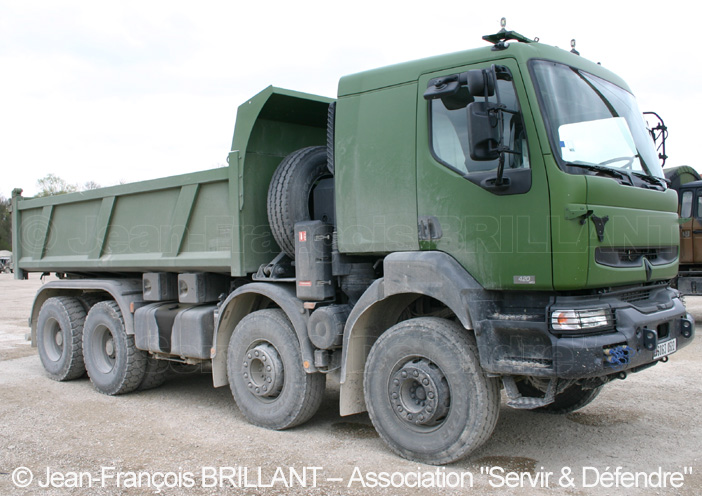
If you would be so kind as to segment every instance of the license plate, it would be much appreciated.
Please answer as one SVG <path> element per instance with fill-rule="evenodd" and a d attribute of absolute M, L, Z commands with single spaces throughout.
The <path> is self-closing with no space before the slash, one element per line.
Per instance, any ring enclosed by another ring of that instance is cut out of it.
<path fill-rule="evenodd" d="M 664 342 L 658 344 L 653 358 L 655 360 L 674 353 L 677 349 L 677 343 L 676 339 L 671 339 L 671 340 Z"/>

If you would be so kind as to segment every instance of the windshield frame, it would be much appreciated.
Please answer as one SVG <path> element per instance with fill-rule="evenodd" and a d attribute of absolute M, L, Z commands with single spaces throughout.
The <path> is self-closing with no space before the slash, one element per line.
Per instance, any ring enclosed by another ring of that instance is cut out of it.
<path fill-rule="evenodd" d="M 629 175 L 646 176 L 662 180 L 664 176 L 663 170 L 643 116 L 638 106 L 638 102 L 631 91 L 620 85 L 586 70 L 560 61 L 541 58 L 533 58 L 528 61 L 528 67 L 532 83 L 534 87 L 543 120 L 545 124 L 551 150 L 560 169 L 571 174 L 592 174 L 598 172 L 582 166 L 584 164 L 571 164 L 563 158 L 559 148 L 559 132 L 544 100 L 544 90 L 535 72 L 535 66 L 541 63 L 557 65 L 570 70 L 584 80 L 592 88 L 591 80 L 603 82 L 627 94 L 632 100 L 635 105 L 634 111 L 628 114 L 642 126 L 637 130 L 629 129 L 634 139 L 637 155 L 641 165 L 641 170 L 637 169 L 629 170 L 617 167 L 602 166 L 613 171 L 615 177 L 619 171 Z M 644 134 L 649 141 L 637 140 L 637 131 Z M 616 109 L 618 113 L 617 117 L 627 117 L 620 109 Z M 592 91 L 602 96 L 597 89 L 593 87 Z M 605 103 L 614 106 L 608 99 Z M 642 150 L 645 146 L 648 150 Z"/>

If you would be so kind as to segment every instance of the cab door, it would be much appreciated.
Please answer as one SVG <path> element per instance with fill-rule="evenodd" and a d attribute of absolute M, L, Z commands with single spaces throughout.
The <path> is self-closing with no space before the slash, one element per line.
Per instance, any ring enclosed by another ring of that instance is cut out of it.
<path fill-rule="evenodd" d="M 505 59 L 454 68 L 427 74 L 419 79 L 417 128 L 417 173 L 418 229 L 420 249 L 442 251 L 451 255 L 486 289 L 552 289 L 549 194 L 544 165 L 540 155 L 532 116 L 518 66 L 512 58 Z M 504 144 L 510 151 L 505 153 L 503 181 L 497 181 L 498 160 L 483 160 L 471 147 L 469 137 L 475 119 L 469 118 L 472 102 L 487 102 L 504 104 L 506 111 L 498 115 Z M 496 90 L 492 96 L 471 95 L 464 88 L 450 98 L 424 99 L 424 92 L 441 78 L 475 70 L 493 70 L 497 71 Z"/>

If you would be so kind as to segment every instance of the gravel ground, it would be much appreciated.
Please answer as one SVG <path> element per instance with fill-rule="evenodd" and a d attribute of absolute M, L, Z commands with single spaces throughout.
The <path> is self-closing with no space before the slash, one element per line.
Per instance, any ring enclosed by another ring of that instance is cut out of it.
<path fill-rule="evenodd" d="M 701 339 L 673 355 L 669 362 L 608 385 L 595 402 L 578 412 L 561 417 L 503 408 L 495 433 L 486 445 L 467 459 L 441 469 L 406 461 L 392 454 L 376 434 L 366 414 L 340 418 L 338 411 L 338 385 L 330 377 L 324 404 L 311 422 L 286 432 L 267 431 L 248 424 L 235 406 L 228 388 L 213 388 L 209 374 L 174 375 L 162 388 L 113 398 L 96 393 L 87 377 L 63 384 L 47 379 L 36 352 L 25 339 L 28 315 L 33 297 L 41 282 L 34 273 L 28 281 L 14 281 L 10 275 L 0 274 L 0 494 L 130 494 L 412 495 L 457 494 L 450 486 L 462 480 L 465 494 L 667 494 L 698 495 L 702 486 L 700 413 L 702 409 L 702 388 L 696 380 L 702 363 Z M 373 487 L 373 473 L 395 473 L 392 482 L 414 486 L 417 480 L 445 487 Z M 688 308 L 702 323 L 702 297 L 687 297 Z M 623 488 L 634 480 L 617 475 L 617 466 L 620 472 L 634 473 L 639 487 Z M 666 487 L 658 487 L 658 473 L 682 473 L 666 479 Z M 27 488 L 20 488 L 12 481 L 27 482 L 28 469 L 34 475 Z M 307 476 L 304 486 L 291 472 Z M 563 476 L 571 473 L 573 485 Z"/>

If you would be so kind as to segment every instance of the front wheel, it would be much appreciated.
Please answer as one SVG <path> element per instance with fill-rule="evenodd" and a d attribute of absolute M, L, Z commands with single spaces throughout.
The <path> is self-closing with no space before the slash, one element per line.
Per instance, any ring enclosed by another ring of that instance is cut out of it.
<path fill-rule="evenodd" d="M 498 419 L 500 403 L 499 382 L 494 378 L 488 378 L 480 367 L 477 348 L 474 337 L 453 321 L 435 318 L 418 318 L 398 323 L 381 335 L 372 348 L 365 366 L 364 383 L 365 399 L 369 415 L 378 433 L 393 451 L 410 460 L 432 464 L 445 464 L 460 459 L 479 447 L 490 437 Z"/>
<path fill-rule="evenodd" d="M 279 430 L 293 427 L 309 420 L 316 412 L 320 406 L 327 378 L 319 373 L 307 374 L 303 367 L 299 342 L 292 325 L 283 311 L 279 309 L 264 309 L 245 316 L 236 327 L 230 340 L 227 359 L 228 377 L 233 397 L 244 416 L 252 423 L 266 428 Z"/>

